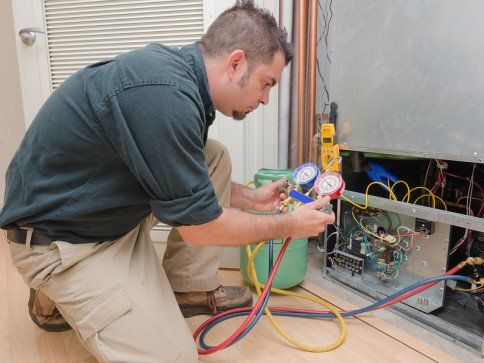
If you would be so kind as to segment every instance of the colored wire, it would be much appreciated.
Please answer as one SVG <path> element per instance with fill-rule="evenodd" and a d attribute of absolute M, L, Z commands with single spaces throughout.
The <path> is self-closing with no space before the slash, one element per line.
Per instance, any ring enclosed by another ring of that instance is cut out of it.
<path fill-rule="evenodd" d="M 345 200 L 349 203 L 355 206 L 360 209 L 364 210 L 368 208 L 369 204 L 369 193 L 368 193 L 371 186 L 375 185 L 379 185 L 383 187 L 389 191 L 391 199 L 397 201 L 397 199 L 391 188 L 388 188 L 384 183 L 378 182 L 371 182 L 367 187 L 365 193 L 365 204 L 366 205 L 362 206 L 354 202 L 348 198 L 343 194 L 340 195 L 341 198 Z"/>
<path fill-rule="evenodd" d="M 470 292 L 476 292 L 481 290 L 484 286 L 479 284 L 474 288 L 465 288 L 455 287 L 454 289 L 459 291 Z"/>
<path fill-rule="evenodd" d="M 394 189 L 397 185 L 402 184 L 407 188 L 407 192 L 404 196 L 401 201 L 409 203 L 412 192 L 422 189 L 429 193 L 421 196 L 420 196 L 415 199 L 414 204 L 416 204 L 421 198 L 426 197 L 432 197 L 432 208 L 436 208 L 436 200 L 440 201 L 444 207 L 445 210 L 447 210 L 447 206 L 445 202 L 442 198 L 437 196 L 429 189 L 425 187 L 417 187 L 410 189 L 409 184 L 402 180 L 399 180 L 391 186 L 385 184 L 380 182 L 373 182 L 368 185 L 365 191 L 365 203 L 363 206 L 354 202 L 347 197 L 342 193 L 340 197 L 349 203 L 358 208 L 364 210 L 368 208 L 369 204 L 369 190 L 372 185 L 380 185 L 389 192 L 389 198 L 395 201 L 399 201 L 394 192 Z M 484 201 L 482 207 L 484 210 Z"/>
<path fill-rule="evenodd" d="M 400 180 L 396 182 L 391 186 L 390 190 L 393 192 L 395 187 L 400 184 L 404 184 L 407 190 L 407 194 L 410 194 L 410 187 L 408 183 L 402 180 Z M 409 197 L 408 196 L 407 202 L 409 201 Z M 403 201 L 405 198 L 402 199 L 402 200 Z"/>
<path fill-rule="evenodd" d="M 407 193 L 402 200 L 406 200 L 404 199 L 407 198 L 407 202 L 410 198 L 410 196 L 413 191 L 420 190 L 420 189 L 423 190 L 427 191 L 428 193 L 432 198 L 432 208 L 435 208 L 436 204 L 436 200 L 435 202 L 436 197 L 432 191 L 425 187 L 417 187 L 413 188 L 408 192 Z"/>
<path fill-rule="evenodd" d="M 398 240 L 397 244 L 399 244 L 401 241 L 402 234 L 400 233 L 400 229 L 405 229 L 411 233 L 410 235 L 406 235 L 403 237 L 412 236 L 413 239 L 413 237 L 420 234 L 420 233 L 417 232 L 405 226 L 400 226 L 396 228 L 398 229 L 397 230 Z"/>
<path fill-rule="evenodd" d="M 374 237 L 379 240 L 381 239 L 381 236 L 378 235 L 369 230 L 365 227 L 363 225 L 361 222 L 362 221 L 358 221 L 354 213 L 354 211 L 353 209 L 351 213 L 354 220 L 358 225 L 365 233 Z"/>
<path fill-rule="evenodd" d="M 444 208 L 447 212 L 447 206 L 444 200 L 438 196 L 434 194 L 425 194 L 420 196 L 415 199 L 413 204 L 417 204 L 418 200 L 425 197 L 429 197 L 429 196 L 436 199 L 441 202 L 444 207 Z M 432 207 L 435 208 L 435 207 L 436 206 Z"/>

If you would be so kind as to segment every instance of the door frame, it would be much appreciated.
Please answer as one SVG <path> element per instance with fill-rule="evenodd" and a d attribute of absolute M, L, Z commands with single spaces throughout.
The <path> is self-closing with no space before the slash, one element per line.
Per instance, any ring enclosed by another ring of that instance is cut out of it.
<path fill-rule="evenodd" d="M 18 34 L 21 29 L 32 27 L 39 28 L 45 30 L 43 0 L 12 0 L 12 6 L 15 32 L 16 34 L 16 43 L 22 98 L 26 129 L 28 128 L 39 109 L 51 93 L 50 70 L 48 59 L 48 50 L 47 37 L 43 34 L 36 34 L 36 41 L 30 46 L 24 44 L 21 40 Z"/>

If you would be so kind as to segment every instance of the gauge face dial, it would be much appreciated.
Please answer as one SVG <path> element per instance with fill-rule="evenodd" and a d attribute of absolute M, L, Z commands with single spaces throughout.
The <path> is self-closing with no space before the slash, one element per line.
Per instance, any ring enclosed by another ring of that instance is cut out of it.
<path fill-rule="evenodd" d="M 333 172 L 327 172 L 319 176 L 315 183 L 315 189 L 318 194 L 323 196 L 330 195 L 339 194 L 343 188 L 344 184 L 343 180 L 340 174 Z"/>
<path fill-rule="evenodd" d="M 304 184 L 310 182 L 318 176 L 319 170 L 316 165 L 315 165 L 311 163 L 306 163 L 308 164 L 304 164 L 297 168 L 294 172 L 293 178 L 295 183 L 299 185 Z"/>

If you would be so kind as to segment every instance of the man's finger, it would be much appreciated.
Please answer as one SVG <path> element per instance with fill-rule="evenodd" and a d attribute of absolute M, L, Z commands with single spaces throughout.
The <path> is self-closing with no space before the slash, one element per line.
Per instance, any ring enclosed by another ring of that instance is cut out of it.
<path fill-rule="evenodd" d="M 307 205 L 312 209 L 317 209 L 317 210 L 321 209 L 330 202 L 331 198 L 328 196 L 324 196 L 326 197 L 316 199 L 315 201 L 308 204 Z"/>
<path fill-rule="evenodd" d="M 279 180 L 278 180 L 273 183 L 273 187 L 276 189 L 279 194 L 284 192 L 288 185 L 286 177 L 284 177 Z"/>
<path fill-rule="evenodd" d="M 320 199 L 324 204 L 322 205 L 326 205 L 330 203 L 331 199 L 331 197 L 329 196 L 325 196 L 322 198 L 317 198 Z"/>

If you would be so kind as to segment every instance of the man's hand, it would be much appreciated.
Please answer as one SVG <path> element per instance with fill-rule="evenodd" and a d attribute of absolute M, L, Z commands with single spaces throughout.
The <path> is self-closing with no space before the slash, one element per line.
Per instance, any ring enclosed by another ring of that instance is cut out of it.
<path fill-rule="evenodd" d="M 287 180 L 284 176 L 283 178 L 277 181 L 271 183 L 267 183 L 258 188 L 251 190 L 250 198 L 254 205 L 253 209 L 260 211 L 272 211 L 276 210 L 282 200 L 283 201 L 287 197 L 285 193 L 281 191 L 287 187 Z"/>
<path fill-rule="evenodd" d="M 321 199 L 317 199 L 313 202 L 300 206 L 293 211 L 290 215 L 294 228 L 294 232 L 290 235 L 295 238 L 302 238 L 311 236 L 315 236 L 324 231 L 327 224 L 333 224 L 335 220 L 334 213 L 328 214 L 322 211 L 324 206 L 330 203 L 331 197 L 327 196 Z"/>

